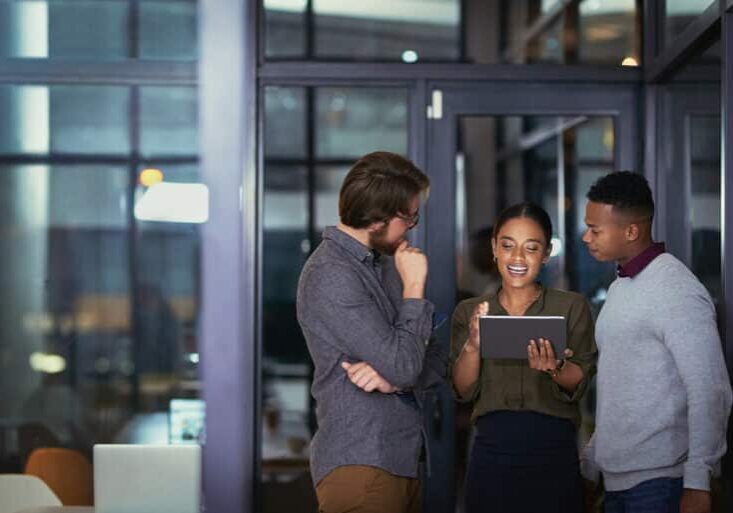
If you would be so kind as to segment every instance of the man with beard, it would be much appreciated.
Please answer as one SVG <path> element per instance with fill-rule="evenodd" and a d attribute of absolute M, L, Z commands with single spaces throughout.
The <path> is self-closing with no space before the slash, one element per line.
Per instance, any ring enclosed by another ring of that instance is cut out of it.
<path fill-rule="evenodd" d="M 311 445 L 311 470 L 321 513 L 354 512 L 419 512 L 421 508 L 421 488 L 417 472 L 423 447 L 420 389 L 440 381 L 445 373 L 446 360 L 436 344 L 429 343 L 432 331 L 433 305 L 423 297 L 429 264 L 424 254 L 406 241 L 407 232 L 418 224 L 420 203 L 426 199 L 430 180 L 413 163 L 396 154 L 376 151 L 361 158 L 349 171 L 340 189 L 339 206 L 340 224 L 324 229 L 322 242 L 306 262 L 300 277 L 297 298 L 298 319 L 315 366 L 312 393 L 316 401 L 318 428 Z"/>

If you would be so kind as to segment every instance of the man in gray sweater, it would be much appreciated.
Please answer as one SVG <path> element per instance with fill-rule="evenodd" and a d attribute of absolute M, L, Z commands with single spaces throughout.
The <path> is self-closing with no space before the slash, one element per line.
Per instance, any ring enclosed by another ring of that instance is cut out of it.
<path fill-rule="evenodd" d="M 726 428 L 731 406 L 731 389 L 716 323 L 714 306 L 706 289 L 685 265 L 665 250 L 663 243 L 654 243 L 651 234 L 654 205 L 649 187 L 643 176 L 628 172 L 616 172 L 601 178 L 590 188 L 586 210 L 587 229 L 583 238 L 592 256 L 600 261 L 616 261 L 618 277 L 612 284 L 596 324 L 596 338 L 599 351 L 597 384 L 596 430 L 584 454 L 582 464 L 584 476 L 594 482 L 602 472 L 606 493 L 605 512 L 709 513 L 711 509 L 710 482 L 726 450 Z"/>

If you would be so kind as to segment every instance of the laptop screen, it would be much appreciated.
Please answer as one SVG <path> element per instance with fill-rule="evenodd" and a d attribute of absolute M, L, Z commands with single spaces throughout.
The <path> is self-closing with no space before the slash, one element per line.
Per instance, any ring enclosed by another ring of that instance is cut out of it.
<path fill-rule="evenodd" d="M 205 404 L 203 400 L 199 399 L 171 399 L 169 405 L 169 442 L 172 444 L 204 444 L 205 432 Z"/>

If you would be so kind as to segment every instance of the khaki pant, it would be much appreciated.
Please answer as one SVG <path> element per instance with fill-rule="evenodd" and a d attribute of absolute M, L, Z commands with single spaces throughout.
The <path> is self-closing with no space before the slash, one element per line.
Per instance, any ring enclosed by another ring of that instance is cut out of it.
<path fill-rule="evenodd" d="M 420 513 L 422 493 L 420 480 L 404 477 L 396 476 L 376 467 L 355 465 L 337 467 L 318 483 L 316 489 L 319 505 L 319 513 Z"/>

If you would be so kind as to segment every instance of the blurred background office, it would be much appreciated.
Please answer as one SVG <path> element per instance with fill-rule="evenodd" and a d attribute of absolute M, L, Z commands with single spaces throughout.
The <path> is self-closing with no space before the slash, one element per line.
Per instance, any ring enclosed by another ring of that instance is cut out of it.
<path fill-rule="evenodd" d="M 316 511 L 308 467 L 308 443 L 316 427 L 309 389 L 313 369 L 295 315 L 295 291 L 301 266 L 319 242 L 322 228 L 337 221 L 338 189 L 350 165 L 360 155 L 378 149 L 406 154 L 429 173 L 434 187 L 413 236 L 432 261 L 429 295 L 441 312 L 450 313 L 457 300 L 497 286 L 488 255 L 490 227 L 501 208 L 525 198 L 538 202 L 553 215 L 553 256 L 542 277 L 547 285 L 581 291 L 598 312 L 615 269 L 595 262 L 582 246 L 584 195 L 593 180 L 615 169 L 630 169 L 648 176 L 659 208 L 655 235 L 694 270 L 717 302 L 729 368 L 733 368 L 733 334 L 725 325 L 733 316 L 733 274 L 725 268 L 726 249 L 733 252 L 731 213 L 723 207 L 733 178 L 722 150 L 730 141 L 733 29 L 728 0 L 340 0 L 0 0 L 0 411 L 0 472 L 21 471 L 34 446 L 68 446 L 90 456 L 93 443 L 205 443 L 204 488 L 209 511 Z M 426 491 L 425 512 L 454 512 L 459 501 L 469 428 L 446 386 L 431 395 L 426 415 L 433 469 Z M 581 441 L 593 431 L 593 394 L 586 400 Z M 446 328 L 437 335 L 447 345 Z"/>

